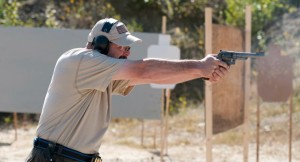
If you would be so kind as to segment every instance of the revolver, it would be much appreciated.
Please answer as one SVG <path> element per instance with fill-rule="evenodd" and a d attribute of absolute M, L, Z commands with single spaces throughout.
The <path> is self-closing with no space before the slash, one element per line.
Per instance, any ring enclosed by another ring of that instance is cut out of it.
<path fill-rule="evenodd" d="M 235 64 L 235 61 L 238 60 L 247 60 L 248 56 L 249 57 L 255 58 L 265 56 L 264 52 L 253 53 L 243 52 L 228 51 L 224 50 L 220 50 L 220 51 L 217 56 L 218 59 L 225 62 L 226 63 L 230 66 L 231 65 Z M 204 80 L 208 80 L 208 78 L 203 78 Z"/>
<path fill-rule="evenodd" d="M 229 66 L 236 63 L 234 62 L 237 60 L 247 60 L 248 57 L 256 58 L 258 57 L 265 56 L 264 52 L 252 53 L 244 52 L 240 52 L 230 51 L 220 50 L 219 54 L 217 56 L 218 59 L 223 61 L 227 63 Z"/>

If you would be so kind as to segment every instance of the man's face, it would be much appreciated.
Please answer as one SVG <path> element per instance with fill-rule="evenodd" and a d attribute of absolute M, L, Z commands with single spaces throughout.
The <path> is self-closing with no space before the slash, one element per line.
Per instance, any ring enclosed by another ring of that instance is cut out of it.
<path fill-rule="evenodd" d="M 130 47 L 128 46 L 120 46 L 116 44 L 112 43 L 109 44 L 109 49 L 108 56 L 116 58 L 124 59 L 128 59 L 127 58 L 130 54 Z"/>

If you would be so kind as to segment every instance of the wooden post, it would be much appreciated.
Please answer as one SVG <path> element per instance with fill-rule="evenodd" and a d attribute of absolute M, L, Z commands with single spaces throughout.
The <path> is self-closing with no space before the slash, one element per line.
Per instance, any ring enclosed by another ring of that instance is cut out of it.
<path fill-rule="evenodd" d="M 14 127 L 15 131 L 15 142 L 18 138 L 17 135 L 18 121 L 17 113 L 15 111 L 13 114 Z"/>
<path fill-rule="evenodd" d="M 293 161 L 292 160 L 292 128 L 293 124 L 292 126 L 293 122 L 292 124 L 293 107 L 293 95 L 292 93 L 290 97 L 289 112 L 289 119 L 290 117 L 289 124 L 289 162 Z"/>
<path fill-rule="evenodd" d="M 164 126 L 165 130 L 164 128 L 164 154 L 167 155 L 168 149 L 168 126 L 169 112 L 169 108 L 170 96 L 171 90 L 169 89 L 165 89 L 164 94 L 165 95 L 164 99 L 165 107 L 164 106 L 165 113 L 164 120 L 165 118 Z M 166 30 L 167 22 L 166 16 L 163 16 L 162 19 L 162 34 L 166 34 Z"/>
<path fill-rule="evenodd" d="M 23 117 L 22 125 L 26 130 L 28 123 L 28 117 L 26 116 L 29 116 L 25 113 L 24 112 Z"/>
<path fill-rule="evenodd" d="M 145 120 L 141 119 L 141 126 L 142 124 L 141 131 L 141 145 L 144 146 L 144 121 Z"/>
<path fill-rule="evenodd" d="M 256 139 L 257 143 L 256 148 L 256 162 L 259 162 L 259 149 L 260 141 L 259 137 L 260 133 L 260 99 L 258 94 L 257 97 L 257 124 Z"/>
<path fill-rule="evenodd" d="M 163 161 L 163 157 L 164 143 L 164 90 L 163 88 L 162 95 L 162 99 L 161 114 L 161 140 L 160 144 L 161 146 L 160 151 L 160 155 L 161 161 Z"/>
<path fill-rule="evenodd" d="M 162 113 L 161 120 L 161 150 L 160 154 L 161 158 L 161 161 L 163 161 L 163 157 L 165 149 L 166 133 L 165 135 L 166 128 L 165 126 L 166 122 L 166 118 L 165 120 L 166 115 L 165 110 L 166 110 L 165 108 L 166 104 L 165 106 L 166 96 L 166 89 L 163 89 L 162 92 L 162 111 L 161 115 Z M 165 34 L 166 32 L 166 16 L 163 16 L 162 19 L 162 34 Z"/>
<path fill-rule="evenodd" d="M 162 34 L 166 34 L 166 27 L 167 21 L 166 16 L 163 16 L 162 19 Z"/>
<path fill-rule="evenodd" d="M 248 154 L 249 136 L 249 129 L 250 131 L 249 122 L 249 110 L 250 90 L 250 79 L 251 71 L 250 73 L 251 65 L 251 59 L 248 59 L 245 64 L 245 90 L 244 95 L 245 93 L 244 106 L 244 128 L 243 132 L 244 142 L 244 162 L 248 162 Z M 251 6 L 246 6 L 246 16 L 245 39 L 245 51 L 247 52 L 251 52 Z"/>
<path fill-rule="evenodd" d="M 156 139 L 157 129 L 157 125 L 155 124 L 156 125 L 152 128 L 154 128 L 153 141 L 153 147 L 155 150 L 156 146 Z"/>
<path fill-rule="evenodd" d="M 205 131 L 206 137 L 206 161 L 208 162 L 212 162 L 212 84 L 208 82 L 205 82 L 205 127 L 206 133 Z M 212 52 L 212 8 L 205 8 L 205 54 L 211 54 Z"/>
<path fill-rule="evenodd" d="M 169 120 L 169 111 L 170 99 L 170 95 L 171 91 L 172 90 L 168 89 L 166 91 L 166 113 L 165 128 L 165 154 L 168 154 L 168 136 Z"/>

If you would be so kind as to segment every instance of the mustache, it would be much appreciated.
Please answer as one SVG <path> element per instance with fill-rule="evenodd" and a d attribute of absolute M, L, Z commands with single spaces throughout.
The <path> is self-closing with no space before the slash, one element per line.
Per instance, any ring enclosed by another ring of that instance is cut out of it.
<path fill-rule="evenodd" d="M 125 56 L 120 56 L 119 59 L 127 59 L 127 57 Z"/>

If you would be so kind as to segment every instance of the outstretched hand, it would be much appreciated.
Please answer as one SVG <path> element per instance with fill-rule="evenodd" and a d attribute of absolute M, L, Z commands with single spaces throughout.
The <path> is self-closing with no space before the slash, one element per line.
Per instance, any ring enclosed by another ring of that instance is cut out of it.
<path fill-rule="evenodd" d="M 212 74 L 212 77 L 210 78 L 209 79 L 210 82 L 216 82 L 224 78 L 225 76 L 228 72 L 229 71 L 225 68 L 221 66 L 217 67 L 219 68 L 216 68 Z"/>
<path fill-rule="evenodd" d="M 224 78 L 228 72 L 228 71 L 230 67 L 224 62 L 216 58 L 217 55 L 209 54 L 204 58 L 200 61 L 203 63 L 203 77 L 208 79 L 209 81 L 213 83 L 218 81 Z"/>

